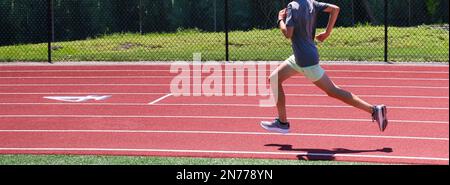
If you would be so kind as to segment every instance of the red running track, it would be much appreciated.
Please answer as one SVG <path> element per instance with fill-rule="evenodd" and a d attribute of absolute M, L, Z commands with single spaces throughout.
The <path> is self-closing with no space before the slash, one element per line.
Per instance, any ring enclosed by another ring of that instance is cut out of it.
<path fill-rule="evenodd" d="M 288 113 L 293 126 L 291 134 L 285 135 L 266 133 L 257 125 L 260 120 L 272 119 L 276 112 L 274 108 L 258 107 L 259 100 L 266 98 L 261 96 L 225 97 L 180 97 L 166 96 L 170 91 L 169 83 L 176 74 L 169 72 L 170 65 L 110 65 L 64 66 L 38 65 L 8 66 L 0 66 L 0 153 L 7 154 L 89 154 L 212 157 L 262 158 L 302 160 L 327 160 L 418 164 L 449 164 L 449 108 L 448 97 L 449 71 L 447 66 L 371 65 L 323 65 L 330 76 L 341 86 L 359 95 L 371 103 L 383 103 L 389 106 L 390 126 L 386 132 L 380 133 L 376 125 L 371 122 L 369 115 L 328 97 L 301 76 L 288 80 L 285 91 L 288 95 Z M 84 96 L 89 95 L 112 95 L 106 100 L 75 103 L 44 99 L 43 96 Z"/>

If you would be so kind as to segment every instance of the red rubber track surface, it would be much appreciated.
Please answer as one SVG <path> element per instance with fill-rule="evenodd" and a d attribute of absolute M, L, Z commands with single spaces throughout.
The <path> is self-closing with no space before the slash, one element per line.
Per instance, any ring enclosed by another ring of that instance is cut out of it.
<path fill-rule="evenodd" d="M 379 132 L 377 125 L 372 122 L 370 115 L 328 97 L 303 77 L 299 76 L 288 80 L 284 86 L 287 95 L 288 115 L 292 123 L 292 132 L 287 135 L 268 133 L 260 128 L 259 121 L 272 119 L 277 114 L 274 107 L 259 107 L 259 101 L 268 98 L 263 96 L 208 97 L 204 96 L 167 96 L 170 92 L 170 83 L 177 74 L 170 72 L 170 65 L 97 65 L 78 66 L 23 65 L 19 66 L 0 66 L 0 154 L 91 154 L 124 155 L 257 158 L 304 160 L 328 160 L 389 163 L 426 164 L 449 164 L 449 66 L 377 65 L 323 65 L 330 77 L 341 87 L 350 91 L 371 103 L 388 105 L 390 124 L 386 132 Z M 84 96 L 89 95 L 111 95 L 107 100 L 74 103 L 45 99 L 44 96 Z M 246 80 L 245 93 L 251 84 Z M 208 78 L 206 72 L 201 79 Z M 242 75 L 252 75 L 250 71 Z M 148 104 L 159 99 L 153 105 Z M 267 76 L 270 71 L 264 71 Z"/>

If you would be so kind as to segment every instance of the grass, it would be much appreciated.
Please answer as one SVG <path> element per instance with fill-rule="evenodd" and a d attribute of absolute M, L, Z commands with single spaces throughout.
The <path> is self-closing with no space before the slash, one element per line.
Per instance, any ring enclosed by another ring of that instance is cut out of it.
<path fill-rule="evenodd" d="M 189 158 L 183 157 L 179 158 L 171 157 L 153 157 L 131 156 L 102 156 L 80 155 L 0 155 L 0 165 L 373 165 L 373 163 L 340 162 L 334 161 L 315 161 L 293 160 L 278 160 L 256 159 L 219 158 Z"/>
<path fill-rule="evenodd" d="M 196 30 L 185 30 L 174 33 L 154 33 L 143 35 L 129 33 L 108 35 L 90 39 L 77 41 L 58 42 L 53 44 L 56 48 L 53 54 L 53 61 L 188 61 L 192 60 L 192 53 L 201 52 L 203 60 L 214 61 L 225 61 L 224 33 L 217 33 L 203 32 Z M 389 31 L 389 56 L 391 61 L 418 61 L 449 62 L 449 32 L 445 30 L 435 29 L 425 26 L 419 27 L 403 28 L 391 27 Z M 384 27 L 359 26 L 348 28 L 337 28 L 327 42 L 318 44 L 322 60 L 382 61 L 384 54 Z M 230 33 L 230 59 L 234 61 L 277 61 L 286 59 L 292 52 L 289 41 L 283 39 L 280 32 L 276 29 L 268 30 L 234 31 Z M 26 44 L 0 47 L 0 61 L 47 61 L 47 44 Z"/>

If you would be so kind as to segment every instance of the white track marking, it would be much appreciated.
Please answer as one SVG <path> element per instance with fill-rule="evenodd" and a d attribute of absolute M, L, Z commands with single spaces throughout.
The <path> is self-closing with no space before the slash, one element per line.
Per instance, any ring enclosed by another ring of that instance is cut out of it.
<path fill-rule="evenodd" d="M 0 95 L 56 95 L 64 94 L 75 95 L 93 94 L 98 95 L 102 94 L 121 95 L 166 95 L 166 93 L 156 93 L 146 92 L 138 93 L 134 92 L 120 93 L 107 92 L 101 93 L 91 93 L 69 92 L 33 92 L 25 93 L 21 92 L 1 93 L 0 91 Z M 359 95 L 359 97 L 378 98 L 386 98 L 407 99 L 449 99 L 449 97 L 447 96 L 404 96 L 398 95 L 400 96 L 390 95 Z M 286 94 L 286 96 L 305 97 L 327 97 L 327 95 L 321 94 Z"/>
<path fill-rule="evenodd" d="M 449 138 L 420 137 L 402 136 L 385 136 L 363 135 L 327 134 L 317 134 L 295 133 L 284 134 L 261 132 L 237 132 L 215 131 L 185 131 L 179 130 L 181 131 L 169 130 L 170 131 L 164 130 L 0 130 L 0 132 L 23 133 L 154 133 L 159 134 L 157 133 L 178 134 L 213 134 L 236 135 L 271 135 L 294 136 L 298 136 L 321 137 L 333 137 L 356 138 L 367 138 L 390 139 L 399 139 L 422 140 L 430 140 L 445 141 L 449 141 Z"/>
<path fill-rule="evenodd" d="M 36 76 L 34 77 L 30 76 L 26 77 L 23 76 L 19 77 L 0 77 L 0 79 L 171 79 L 175 77 L 176 76 Z M 336 79 L 346 79 L 369 80 L 391 80 L 412 81 L 449 81 L 449 79 L 447 78 L 390 78 L 368 77 L 344 77 L 334 76 L 331 78 Z M 233 76 L 236 78 L 244 77 L 249 78 L 255 78 L 259 76 Z M 293 79 L 306 79 L 305 77 L 301 76 L 294 76 Z M 201 77 L 205 79 L 205 76 Z M 188 78 L 193 78 L 191 77 L 185 77 Z M 184 77 L 179 77 L 182 78 Z"/>
<path fill-rule="evenodd" d="M 98 66 L 102 67 L 119 66 L 127 67 L 128 66 L 171 66 L 172 64 L 181 61 L 144 61 L 122 62 L 100 61 L 83 61 L 71 62 L 67 61 L 61 62 L 56 62 L 50 65 L 48 63 L 40 62 L 23 62 L 19 61 L 15 62 L 0 63 L 0 67 L 5 66 L 7 67 L 12 66 L 16 67 L 39 66 L 59 66 L 57 67 L 66 66 L 74 67 Z M 376 61 L 321 61 L 322 66 L 346 66 L 350 67 L 361 66 L 381 66 L 389 68 L 390 67 L 418 67 L 445 68 L 449 67 L 448 63 L 442 62 L 413 62 L 409 61 L 392 63 L 388 64 L 386 62 Z M 284 61 L 234 61 L 230 62 L 222 61 L 214 61 L 223 64 L 221 65 L 226 65 L 238 62 L 247 63 L 252 63 L 265 62 L 268 64 L 280 64 Z M 187 62 L 192 62 L 190 61 L 184 61 Z"/>
<path fill-rule="evenodd" d="M 170 69 L 162 70 L 90 70 L 92 69 L 79 70 L 56 69 L 54 69 L 56 70 L 4 70 L 0 71 L 0 73 L 54 73 L 75 72 L 166 72 L 170 73 Z M 416 71 L 388 70 L 333 70 L 329 69 L 331 70 L 325 70 L 328 72 L 333 72 L 354 73 L 397 73 L 418 74 L 449 74 L 449 72 L 447 71 Z M 189 71 L 194 72 L 202 72 L 202 70 L 192 70 L 192 69 Z M 232 71 L 237 71 L 235 70 L 227 70 L 225 69 L 221 71 L 223 72 Z M 243 70 L 246 71 L 251 71 L 249 72 L 258 71 L 260 70 Z M 261 71 L 265 71 L 267 72 L 269 70 L 261 70 Z"/>
<path fill-rule="evenodd" d="M 0 84 L 0 87 L 45 87 L 50 86 L 48 87 L 62 86 L 66 87 L 67 86 L 137 86 L 160 87 L 164 87 L 172 85 L 170 84 Z M 426 86 L 386 86 L 364 85 L 339 85 L 340 87 L 359 88 L 393 88 L 414 89 L 449 89 L 448 85 L 444 87 Z M 317 87 L 313 84 L 284 84 L 284 86 L 289 87 Z M 260 85 L 258 84 L 223 84 L 221 85 L 230 86 L 234 86 L 241 85 L 245 86 L 252 85 Z M 203 85 L 201 84 L 189 84 L 194 86 L 197 85 Z"/>
<path fill-rule="evenodd" d="M 172 96 L 172 93 L 168 93 L 170 94 L 166 94 L 166 95 L 159 98 L 149 103 L 149 105 L 152 105 L 157 103 L 170 96 Z"/>
<path fill-rule="evenodd" d="M 268 119 L 272 120 L 274 117 L 257 117 L 259 116 L 252 117 L 246 116 L 248 117 L 230 116 L 172 116 L 150 115 L 146 116 L 138 115 L 0 115 L 0 118 L 174 118 L 197 119 L 256 119 L 261 120 Z M 293 117 L 289 120 L 298 120 L 321 121 L 340 121 L 363 122 L 373 122 L 369 119 L 348 119 L 326 118 L 297 118 Z M 449 121 L 438 121 L 404 120 L 389 120 L 390 123 L 412 123 L 435 124 L 449 124 Z"/>
<path fill-rule="evenodd" d="M 165 149 L 148 149 L 112 148 L 0 148 L 1 151 L 79 151 L 102 152 L 162 152 L 166 153 L 170 152 L 175 153 L 204 153 L 227 154 L 248 154 L 257 155 L 255 154 L 264 155 L 293 155 L 316 156 L 339 157 L 371 158 L 388 159 L 420 160 L 437 161 L 449 161 L 449 158 L 426 157 L 418 156 L 420 157 L 410 156 L 400 156 L 378 155 L 367 155 L 330 153 L 321 153 L 299 152 L 273 152 L 251 151 L 232 151 L 210 150 L 187 150 Z"/>
<path fill-rule="evenodd" d="M 83 102 L 91 100 L 100 101 L 107 99 L 111 97 L 110 95 L 96 96 L 98 95 L 90 95 L 86 96 L 46 96 L 42 98 L 53 100 L 69 102 L 75 103 L 79 102 Z"/>
<path fill-rule="evenodd" d="M 449 99 L 449 97 L 447 96 L 409 96 L 397 95 L 399 96 L 391 95 L 357 95 L 360 97 L 380 98 L 395 98 L 400 99 L 404 98 L 419 99 Z M 286 94 L 286 96 L 305 97 L 310 97 L 308 96 L 315 97 L 327 97 L 327 95 L 319 94 Z"/>
<path fill-rule="evenodd" d="M 0 105 L 60 105 L 83 106 L 146 106 L 150 105 L 159 106 L 223 106 L 230 107 L 228 106 L 239 107 L 261 107 L 257 104 L 220 104 L 222 103 L 206 104 L 184 103 L 185 104 L 171 103 L 157 103 L 167 97 L 162 97 L 154 101 L 148 104 L 138 103 L 84 103 L 80 104 L 66 103 L 16 103 L 0 102 Z M 287 107 L 306 108 L 352 108 L 351 106 L 331 105 L 286 105 Z M 449 108 L 433 107 L 413 107 L 393 106 L 389 106 L 388 109 L 400 109 L 423 110 L 449 110 Z"/>
<path fill-rule="evenodd" d="M 221 103 L 213 104 L 183 104 L 169 103 L 166 103 L 162 104 L 156 104 L 154 105 L 163 106 L 223 106 L 248 107 L 260 107 L 260 105 L 256 104 L 219 104 Z M 311 108 L 354 108 L 350 106 L 332 105 L 285 105 L 288 107 L 292 107 Z M 424 110 L 449 110 L 449 108 L 431 107 L 413 107 L 393 106 L 388 106 L 388 109 L 403 109 Z"/>

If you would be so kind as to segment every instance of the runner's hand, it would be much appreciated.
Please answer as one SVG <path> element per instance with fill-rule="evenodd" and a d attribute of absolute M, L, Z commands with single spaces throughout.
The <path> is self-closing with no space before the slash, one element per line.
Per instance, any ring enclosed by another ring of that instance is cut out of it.
<path fill-rule="evenodd" d="M 324 42 L 330 35 L 330 34 L 326 32 L 324 32 L 320 33 L 320 34 L 316 36 L 316 39 L 321 42 Z"/>
<path fill-rule="evenodd" d="M 286 8 L 284 9 L 282 9 L 279 13 L 278 20 L 285 20 L 287 16 Z"/>

